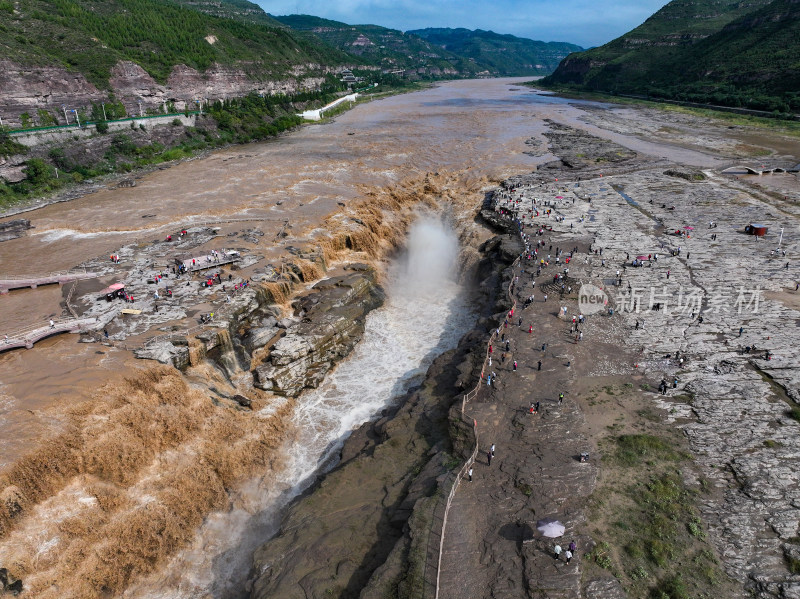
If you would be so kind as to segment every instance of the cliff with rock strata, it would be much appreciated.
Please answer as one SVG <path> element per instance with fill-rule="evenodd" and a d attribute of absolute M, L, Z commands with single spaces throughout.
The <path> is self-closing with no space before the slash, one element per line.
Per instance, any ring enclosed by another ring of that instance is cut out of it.
<path fill-rule="evenodd" d="M 22 127 L 21 115 L 26 112 L 38 126 L 37 115 L 39 110 L 46 110 L 60 124 L 64 123 L 63 107 L 89 113 L 92 103 L 108 102 L 112 95 L 124 104 L 127 114 L 137 115 L 150 109 L 162 111 L 164 103 L 173 103 L 176 110 L 197 110 L 196 100 L 209 101 L 244 96 L 252 92 L 262 95 L 284 94 L 289 95 L 302 91 L 320 89 L 328 69 L 313 63 L 294 66 L 288 76 L 280 79 L 254 78 L 242 68 L 215 63 L 203 73 L 184 64 L 175 65 L 165 84 L 160 84 L 141 66 L 131 61 L 120 61 L 112 67 L 109 82 L 110 90 L 100 90 L 82 74 L 53 66 L 29 67 L 8 60 L 0 61 L 0 115 L 5 126 Z"/>

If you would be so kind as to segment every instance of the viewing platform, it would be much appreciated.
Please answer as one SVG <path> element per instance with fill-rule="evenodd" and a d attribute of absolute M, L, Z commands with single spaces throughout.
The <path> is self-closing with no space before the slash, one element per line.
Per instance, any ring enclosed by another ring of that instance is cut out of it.
<path fill-rule="evenodd" d="M 199 272 L 210 269 L 218 268 L 224 265 L 235 263 L 241 259 L 241 255 L 236 251 L 229 251 L 225 252 L 219 252 L 216 256 L 207 254 L 193 257 L 181 257 L 176 259 L 176 264 L 184 266 L 186 273 Z"/>

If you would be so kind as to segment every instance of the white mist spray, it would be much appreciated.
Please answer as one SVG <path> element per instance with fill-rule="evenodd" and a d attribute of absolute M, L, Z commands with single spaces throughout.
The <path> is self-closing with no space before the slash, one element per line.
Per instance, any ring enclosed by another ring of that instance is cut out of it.
<path fill-rule="evenodd" d="M 439 220 L 431 216 L 424 216 L 413 224 L 408 236 L 407 248 L 400 261 L 401 266 L 392 284 L 391 294 L 406 297 L 415 294 L 426 297 L 440 293 L 443 286 L 455 280 L 455 266 L 458 253 L 458 243 L 454 233 Z"/>
<path fill-rule="evenodd" d="M 176 557 L 165 571 L 126 592 L 125 597 L 156 599 L 187 599 L 209 595 L 226 599 L 243 598 L 244 582 L 248 573 L 253 552 L 277 531 L 281 510 L 310 484 L 322 465 L 330 462 L 352 430 L 370 419 L 394 399 L 419 382 L 435 356 L 453 347 L 474 321 L 474 316 L 455 278 L 458 243 L 454 232 L 435 217 L 421 217 L 410 229 L 406 250 L 389 267 L 386 304 L 367 317 L 365 336 L 351 355 L 330 374 L 319 388 L 302 394 L 293 419 L 297 434 L 293 443 L 284 449 L 287 465 L 286 469 L 242 486 L 231 511 L 209 515 L 192 546 Z"/>

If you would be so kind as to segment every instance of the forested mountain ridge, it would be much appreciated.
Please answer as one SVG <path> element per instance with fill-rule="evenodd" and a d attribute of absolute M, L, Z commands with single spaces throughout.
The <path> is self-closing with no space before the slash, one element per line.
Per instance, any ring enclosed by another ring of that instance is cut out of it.
<path fill-rule="evenodd" d="M 469 58 L 491 70 L 494 74 L 508 76 L 517 76 L 549 74 L 557 67 L 561 60 L 571 53 L 582 51 L 581 46 L 563 42 L 546 42 L 522 38 L 507 34 L 499 34 L 492 31 L 443 28 L 426 28 L 407 32 L 418 36 L 444 49 Z"/>
<path fill-rule="evenodd" d="M 4 125 L 16 128 L 65 123 L 71 110 L 88 112 L 96 105 L 121 103 L 119 113 L 131 115 L 173 109 L 196 109 L 200 103 L 255 93 L 260 95 L 293 94 L 339 84 L 335 73 L 362 63 L 359 58 L 332 48 L 315 37 L 302 37 L 269 17 L 258 5 L 242 0 L 0 0 L 0 116 Z"/>
<path fill-rule="evenodd" d="M 461 76 L 475 75 L 485 70 L 488 75 L 487 67 L 458 54 L 448 51 L 415 35 L 410 35 L 401 31 L 375 25 L 353 25 L 309 15 L 288 15 L 272 17 L 294 30 L 315 36 L 333 48 L 359 57 L 367 63 L 385 70 L 394 71 L 413 69 L 419 74 Z"/>
<path fill-rule="evenodd" d="M 106 0 L 100 3 L 78 0 L 0 0 L 0 56 L 15 63 L 30 66 L 61 66 L 81 73 L 98 88 L 108 88 L 113 66 L 122 59 L 135 62 L 157 81 L 165 83 L 175 65 L 182 64 L 202 72 L 214 64 L 248 63 L 252 74 L 283 76 L 294 65 L 300 63 L 337 64 L 349 58 L 313 41 L 296 37 L 263 14 L 263 23 L 233 17 L 235 10 L 224 16 L 213 16 L 200 11 L 202 3 L 193 2 L 189 11 L 187 2 L 172 2 L 168 0 Z"/>
<path fill-rule="evenodd" d="M 800 104 L 800 0 L 751 0 L 747 2 L 704 0 L 673 0 L 637 28 L 605 45 L 567 57 L 551 76 L 545 78 L 541 83 L 570 86 L 579 89 L 625 94 L 639 94 L 672 99 L 783 112 L 798 112 Z"/>

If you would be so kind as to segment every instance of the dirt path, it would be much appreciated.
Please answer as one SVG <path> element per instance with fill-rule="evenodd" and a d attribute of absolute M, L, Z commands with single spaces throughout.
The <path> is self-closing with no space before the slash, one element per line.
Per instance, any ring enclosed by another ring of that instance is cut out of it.
<path fill-rule="evenodd" d="M 500 333 L 509 341 L 507 358 L 503 361 L 504 339 L 493 348 L 496 358 L 486 372 L 497 374 L 490 387 L 485 381 L 477 398 L 467 406 L 467 415 L 477 421 L 481 447 L 474 467 L 473 482 L 463 481 L 450 509 L 441 571 L 440 596 L 446 599 L 469 597 L 522 597 L 544 591 L 548 597 L 577 597 L 580 593 L 580 550 L 570 564 L 553 558 L 554 541 L 542 538 L 535 530 L 539 518 L 556 517 L 566 525 L 565 535 L 558 541 L 565 550 L 572 539 L 585 548 L 583 525 L 583 505 L 593 487 L 597 471 L 593 464 L 579 463 L 580 453 L 589 449 L 582 413 L 572 392 L 575 381 L 586 375 L 587 358 L 594 350 L 590 340 L 577 342 L 569 332 L 572 314 L 578 311 L 577 297 L 560 299 L 551 287 L 546 303 L 540 290 L 563 265 L 553 264 L 543 269 L 535 288 L 531 288 L 531 273 L 524 273 L 525 265 L 516 267 L 514 275 L 520 277 L 515 292 L 519 308 L 532 292 L 536 298 L 528 308 L 516 310 Z M 568 306 L 569 321 L 557 317 L 560 306 Z M 540 402 L 539 414 L 529 414 L 531 402 Z M 495 454 L 490 466 L 487 453 L 494 442 Z M 559 393 L 564 393 L 563 403 L 559 402 Z"/>

